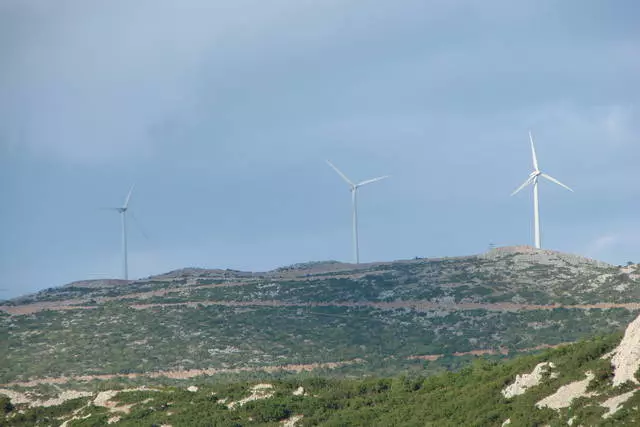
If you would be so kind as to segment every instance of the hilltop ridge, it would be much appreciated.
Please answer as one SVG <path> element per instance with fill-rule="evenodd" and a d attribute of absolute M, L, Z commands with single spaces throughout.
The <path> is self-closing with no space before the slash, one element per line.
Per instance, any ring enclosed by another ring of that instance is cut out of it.
<path fill-rule="evenodd" d="M 433 263 L 448 261 L 459 261 L 477 259 L 497 261 L 509 256 L 516 263 L 527 263 L 548 264 L 560 266 L 564 263 L 577 266 L 587 264 L 605 268 L 614 267 L 610 264 L 582 256 L 546 249 L 537 249 L 527 245 L 495 247 L 483 253 L 471 255 L 436 257 L 417 257 L 405 260 L 383 261 L 355 264 L 333 260 L 303 262 L 287 266 L 278 267 L 272 270 L 260 272 L 245 271 L 233 269 L 187 267 L 134 280 L 114 279 L 99 279 L 75 281 L 58 287 L 49 288 L 39 292 L 10 299 L 8 301 L 19 300 L 43 293 L 51 292 L 60 288 L 104 288 L 129 285 L 133 286 L 153 282 L 176 282 L 183 281 L 192 285 L 201 280 L 222 280 L 274 278 L 298 278 L 324 274 L 353 272 L 354 273 L 395 265 Z"/>
<path fill-rule="evenodd" d="M 629 277 L 635 281 L 634 266 L 619 268 L 606 263 L 581 256 L 527 246 L 496 247 L 482 254 L 450 257 L 424 258 L 356 264 L 345 263 L 333 260 L 300 263 L 263 272 L 252 272 L 229 269 L 188 267 L 136 280 L 106 279 L 76 281 L 59 287 L 49 288 L 36 293 L 6 300 L 0 304 L 0 312 L 8 307 L 25 307 L 22 311 L 14 308 L 7 309 L 12 313 L 44 309 L 68 309 L 68 306 L 135 298 L 148 301 L 149 297 L 181 293 L 180 302 L 201 301 L 204 295 L 193 298 L 194 291 L 214 286 L 247 285 L 246 289 L 262 281 L 290 282 L 295 281 L 319 281 L 333 279 L 364 281 L 375 276 L 404 276 L 402 283 L 413 280 L 417 281 L 407 296 L 400 296 L 402 301 L 475 303 L 549 304 L 558 303 L 570 306 L 599 303 L 625 303 L 634 301 L 623 298 Z M 343 295 L 338 294 L 322 296 L 321 300 L 354 301 L 363 301 L 355 295 Z M 574 281 L 572 288 L 564 289 L 560 299 L 555 285 L 562 282 L 565 288 L 571 275 L 583 276 L 581 282 Z M 521 292 L 504 292 L 504 288 L 514 287 L 510 277 L 516 270 L 520 276 L 517 287 Z M 416 286 L 428 286 L 440 282 L 441 292 L 417 292 Z M 473 286 L 471 294 L 487 294 L 458 298 L 454 288 L 464 289 Z M 372 300 L 390 302 L 395 293 L 385 289 L 382 294 Z M 604 296 L 605 291 L 614 280 L 618 285 L 612 296 Z M 476 287 L 491 276 L 503 283 L 492 283 L 490 291 L 486 284 Z M 468 283 L 451 283 L 452 276 L 456 279 L 472 278 Z M 544 266 L 551 268 L 546 276 L 542 270 L 536 272 L 532 270 Z M 589 294 L 600 293 L 601 297 L 580 298 L 585 292 Z M 605 276 L 596 272 L 608 270 Z M 583 275 L 586 270 L 595 274 Z M 525 289 L 526 282 L 533 287 Z M 156 298 L 153 303 L 163 303 Z M 492 293 L 494 298 L 485 298 Z M 536 285 L 544 287 L 542 292 Z M 355 287 L 362 288 L 363 282 Z M 190 298 L 183 295 L 188 291 Z M 603 292 L 596 292 L 601 287 Z"/>

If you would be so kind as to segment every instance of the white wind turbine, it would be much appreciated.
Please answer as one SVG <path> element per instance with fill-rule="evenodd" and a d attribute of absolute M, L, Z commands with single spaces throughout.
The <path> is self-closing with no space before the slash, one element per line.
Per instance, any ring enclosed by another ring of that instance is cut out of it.
<path fill-rule="evenodd" d="M 541 248 L 540 217 L 539 212 L 538 183 L 540 177 L 544 178 L 568 190 L 574 192 L 571 188 L 552 177 L 540 171 L 539 168 L 535 150 L 534 143 L 531 131 L 529 131 L 529 137 L 531 145 L 533 164 L 534 169 L 529 176 L 526 181 L 511 194 L 513 196 L 527 186 L 533 183 L 534 211 L 534 223 L 535 243 L 535 247 L 539 249 Z"/>
<path fill-rule="evenodd" d="M 353 243 L 354 259 L 356 264 L 359 264 L 358 230 L 357 209 L 357 190 L 362 186 L 388 178 L 388 175 L 382 176 L 357 183 L 354 183 L 334 165 L 331 162 L 327 160 L 328 165 L 334 169 L 345 181 L 349 185 L 352 196 L 352 233 Z"/>
<path fill-rule="evenodd" d="M 115 208 L 106 208 L 109 210 L 114 210 L 120 213 L 121 217 L 122 231 L 122 240 L 123 272 L 123 276 L 124 280 L 128 280 L 128 266 L 127 243 L 127 228 L 126 213 L 129 207 L 129 204 L 131 197 L 135 184 L 131 186 L 124 203 L 121 207 Z"/>

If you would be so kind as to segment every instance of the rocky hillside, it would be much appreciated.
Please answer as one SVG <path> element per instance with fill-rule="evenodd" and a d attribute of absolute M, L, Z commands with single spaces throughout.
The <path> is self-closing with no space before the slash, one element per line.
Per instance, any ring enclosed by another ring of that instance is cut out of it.
<path fill-rule="evenodd" d="M 501 363 L 479 358 L 458 373 L 442 373 L 427 377 L 415 372 L 391 378 L 331 379 L 301 375 L 284 379 L 274 378 L 223 384 L 200 377 L 170 386 L 139 384 L 102 384 L 91 391 L 86 384 L 76 384 L 77 390 L 49 390 L 49 396 L 30 392 L 0 389 L 0 425 L 30 426 L 35 425 L 74 427 L 104 425 L 149 426 L 202 426 L 209 425 L 232 426 L 461 426 L 638 426 L 640 419 L 640 399 L 638 375 L 640 364 L 640 316 L 628 327 L 621 341 L 620 334 L 593 339 Z"/>
<path fill-rule="evenodd" d="M 205 373 L 226 374 L 316 369 L 335 370 L 340 374 L 391 374 L 410 369 L 422 369 L 428 360 L 427 374 L 458 367 L 477 354 L 508 356 L 559 345 L 625 327 L 640 311 L 640 272 L 635 265 L 621 267 L 558 252 L 521 247 L 496 249 L 482 255 L 452 258 L 424 259 L 357 265 L 330 262 L 301 264 L 262 273 L 189 268 L 137 281 L 84 281 L 5 302 L 0 308 L 0 361 L 0 384 L 20 386 L 124 378 L 188 378 Z"/>

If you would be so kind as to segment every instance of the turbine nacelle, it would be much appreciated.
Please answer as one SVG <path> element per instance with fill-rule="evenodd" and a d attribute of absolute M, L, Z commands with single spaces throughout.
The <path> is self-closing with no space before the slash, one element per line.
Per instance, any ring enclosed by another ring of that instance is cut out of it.
<path fill-rule="evenodd" d="M 365 185 L 385 179 L 391 177 L 388 175 L 382 176 L 357 183 L 352 182 L 350 179 L 328 160 L 327 159 L 327 164 L 336 171 L 337 174 L 342 177 L 345 182 L 349 185 L 351 192 L 355 191 L 359 188 Z"/>
<path fill-rule="evenodd" d="M 536 171 L 531 173 L 525 182 L 513 192 L 512 191 L 511 196 L 516 194 L 529 185 L 533 184 L 537 184 L 539 178 L 543 178 L 556 184 L 574 193 L 574 190 L 569 187 L 553 177 L 540 171 Z"/>
<path fill-rule="evenodd" d="M 511 194 L 512 196 L 516 194 L 526 187 L 531 184 L 536 184 L 540 177 L 544 178 L 568 190 L 574 192 L 571 188 L 551 176 L 544 173 L 539 169 L 538 160 L 536 154 L 535 147 L 531 131 L 529 131 L 529 135 L 532 153 L 532 157 L 534 169 L 530 174 L 526 181 Z"/>

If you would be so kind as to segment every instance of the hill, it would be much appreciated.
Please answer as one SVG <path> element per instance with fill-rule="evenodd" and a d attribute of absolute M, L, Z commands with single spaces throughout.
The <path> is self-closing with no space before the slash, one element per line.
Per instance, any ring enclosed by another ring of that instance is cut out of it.
<path fill-rule="evenodd" d="M 419 371 L 428 360 L 427 374 L 458 368 L 474 355 L 484 354 L 504 357 L 574 341 L 623 328 L 640 311 L 640 273 L 635 265 L 621 267 L 558 252 L 519 247 L 496 249 L 484 254 L 454 258 L 422 259 L 355 265 L 334 262 L 302 264 L 261 273 L 190 268 L 131 282 L 100 281 L 53 288 L 4 303 L 0 308 L 0 358 L 6 361 L 0 373 L 0 383 L 17 387 L 100 379 L 168 377 L 187 378 L 204 373 L 222 375 L 242 373 L 317 369 L 334 370 L 336 376 L 369 374 L 390 375 L 410 369 Z"/>
<path fill-rule="evenodd" d="M 297 426 L 543 426 L 629 426 L 638 425 L 640 400 L 637 373 L 640 362 L 635 350 L 640 344 L 640 317 L 628 327 L 622 341 L 619 334 L 593 339 L 501 363 L 479 358 L 458 373 L 447 372 L 425 378 L 420 375 L 404 375 L 391 378 L 335 379 L 299 376 L 294 378 L 244 381 L 229 384 L 209 383 L 203 378 L 194 381 L 188 386 L 104 386 L 94 391 L 66 391 L 54 397 L 36 399 L 21 392 L 0 390 L 0 394 L 10 394 L 14 402 L 0 398 L 0 424 L 20 426 L 45 425 L 62 425 L 66 427 L 94 426 L 110 424 L 128 426 Z"/>

